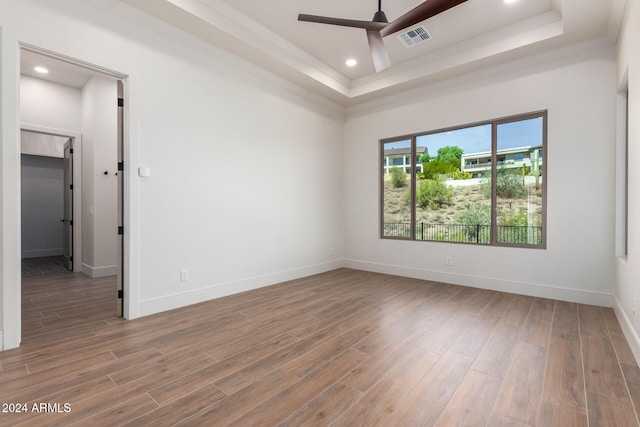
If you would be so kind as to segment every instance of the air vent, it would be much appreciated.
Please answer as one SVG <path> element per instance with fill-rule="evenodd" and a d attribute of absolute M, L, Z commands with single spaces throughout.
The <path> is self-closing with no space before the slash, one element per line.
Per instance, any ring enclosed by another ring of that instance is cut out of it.
<path fill-rule="evenodd" d="M 420 26 L 415 28 L 397 35 L 398 39 L 400 39 L 406 47 L 411 47 L 417 44 L 425 41 L 430 39 L 431 37 L 424 26 Z"/>

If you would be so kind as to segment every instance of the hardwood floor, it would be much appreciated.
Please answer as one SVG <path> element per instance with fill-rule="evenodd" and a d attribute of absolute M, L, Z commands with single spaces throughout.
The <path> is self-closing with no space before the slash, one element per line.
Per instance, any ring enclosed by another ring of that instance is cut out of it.
<path fill-rule="evenodd" d="M 6 411 L 13 404 L 26 404 L 26 413 L 0 413 L 0 425 L 48 425 L 213 426 L 290 426 L 313 425 L 352 426 L 638 426 L 637 408 L 640 403 L 640 372 L 612 310 L 583 305 L 364 272 L 342 269 L 131 321 L 115 318 L 115 284 L 113 279 L 92 280 L 80 274 L 60 274 L 23 280 L 23 346 L 0 353 L 0 401 Z"/>

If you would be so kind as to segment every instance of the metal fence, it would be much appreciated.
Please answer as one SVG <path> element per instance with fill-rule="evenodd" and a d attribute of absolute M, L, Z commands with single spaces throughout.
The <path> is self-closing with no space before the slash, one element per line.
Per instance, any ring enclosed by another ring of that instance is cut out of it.
<path fill-rule="evenodd" d="M 384 223 L 384 237 L 396 237 L 411 238 L 411 223 Z"/>
<path fill-rule="evenodd" d="M 484 224 L 469 225 L 463 224 L 439 224 L 417 223 L 415 239 L 417 240 L 483 244 L 491 244 L 491 226 Z M 498 243 L 517 244 L 527 244 L 538 245 L 542 243 L 542 227 L 538 226 L 503 226 L 496 226 L 496 240 Z M 411 238 L 411 223 L 384 223 L 384 237 L 394 237 Z"/>
<path fill-rule="evenodd" d="M 497 242 L 504 243 L 522 244 L 541 245 L 542 243 L 542 226 L 497 226 L 496 231 L 496 238 Z"/>

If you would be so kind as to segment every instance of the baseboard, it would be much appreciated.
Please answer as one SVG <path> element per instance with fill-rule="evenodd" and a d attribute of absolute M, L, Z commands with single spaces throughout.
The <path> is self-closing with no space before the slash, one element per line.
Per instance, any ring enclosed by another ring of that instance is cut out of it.
<path fill-rule="evenodd" d="M 343 259 L 324 263 L 248 278 L 235 281 L 217 284 L 213 286 L 183 292 L 151 299 L 139 301 L 139 316 L 144 316 L 206 301 L 279 283 L 329 271 L 344 267 Z"/>
<path fill-rule="evenodd" d="M 93 267 L 83 263 L 82 266 L 82 272 L 92 278 L 99 278 L 113 276 L 117 274 L 118 267 L 116 266 Z"/>
<path fill-rule="evenodd" d="M 439 271 L 426 270 L 409 267 L 354 260 L 345 260 L 345 267 L 360 270 L 388 274 L 459 285 L 532 296 L 599 306 L 613 307 L 613 295 L 605 293 L 531 283 L 490 278 Z"/>
<path fill-rule="evenodd" d="M 618 299 L 614 295 L 614 311 L 625 336 L 633 353 L 637 363 L 640 364 L 640 338 L 636 332 L 629 318 L 624 311 Z"/>
<path fill-rule="evenodd" d="M 22 250 L 21 255 L 22 258 L 36 258 L 54 256 L 59 256 L 63 255 L 63 248 L 53 248 L 51 249 Z"/>

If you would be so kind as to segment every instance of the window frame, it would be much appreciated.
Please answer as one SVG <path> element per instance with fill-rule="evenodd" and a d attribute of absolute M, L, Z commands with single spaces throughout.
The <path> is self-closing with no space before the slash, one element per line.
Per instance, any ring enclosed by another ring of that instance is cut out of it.
<path fill-rule="evenodd" d="M 547 186 L 549 166 L 548 161 L 548 110 L 540 110 L 526 113 L 507 116 L 499 118 L 453 126 L 422 132 L 380 139 L 379 144 L 379 160 L 378 164 L 379 182 L 379 238 L 386 240 L 400 240 L 439 243 L 448 243 L 480 246 L 509 247 L 533 249 L 547 249 Z M 411 147 L 411 158 L 416 159 L 417 138 L 423 136 L 486 125 L 491 125 L 491 209 L 490 242 L 485 244 L 439 240 L 422 240 L 416 238 L 416 209 L 417 177 L 418 165 L 411 164 L 410 182 L 411 188 L 410 206 L 411 216 L 410 233 L 408 237 L 396 236 L 385 236 L 384 211 L 384 193 L 385 161 L 384 150 L 385 144 L 404 141 L 410 141 Z M 528 120 L 537 118 L 542 118 L 542 146 L 541 155 L 543 160 L 542 167 L 543 175 L 542 184 L 542 219 L 541 244 L 506 243 L 497 241 L 497 188 L 496 184 L 498 173 L 497 151 L 498 143 L 498 126 L 503 124 Z"/>

